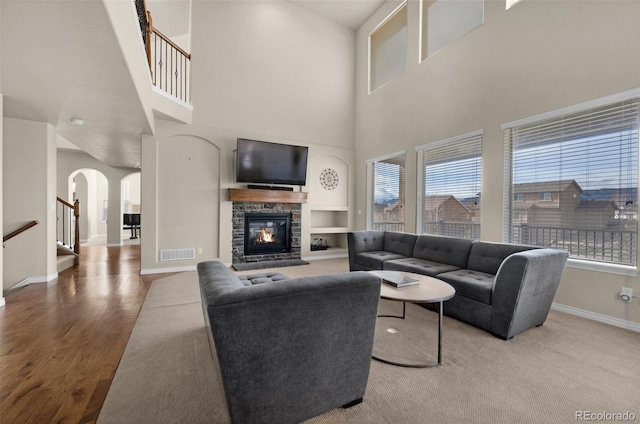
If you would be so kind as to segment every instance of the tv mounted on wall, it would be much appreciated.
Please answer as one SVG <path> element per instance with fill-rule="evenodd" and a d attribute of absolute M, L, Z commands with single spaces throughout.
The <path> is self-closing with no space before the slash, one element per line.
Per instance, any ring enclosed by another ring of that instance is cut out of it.
<path fill-rule="evenodd" d="M 295 185 L 306 185 L 306 175 L 308 152 L 308 147 L 274 143 L 261 141 L 238 138 L 237 143 L 236 172 L 236 182 Z"/>

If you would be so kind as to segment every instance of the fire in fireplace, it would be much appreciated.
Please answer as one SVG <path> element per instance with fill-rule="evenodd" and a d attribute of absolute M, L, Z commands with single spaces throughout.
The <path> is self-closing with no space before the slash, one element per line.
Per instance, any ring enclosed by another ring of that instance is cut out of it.
<path fill-rule="evenodd" d="M 291 214 L 285 214 L 247 213 L 245 216 L 245 241 L 244 245 L 245 255 L 258 255 L 272 253 L 285 253 L 290 251 L 290 236 Z"/>

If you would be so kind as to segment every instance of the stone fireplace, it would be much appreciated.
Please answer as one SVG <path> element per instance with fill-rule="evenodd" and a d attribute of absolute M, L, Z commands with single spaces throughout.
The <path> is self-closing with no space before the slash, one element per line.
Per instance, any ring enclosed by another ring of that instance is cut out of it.
<path fill-rule="evenodd" d="M 304 263 L 301 259 L 301 204 L 235 201 L 232 205 L 233 213 L 232 246 L 232 266 L 238 270 L 265 268 L 273 266 L 285 266 L 297 262 Z M 272 235 L 279 239 L 277 244 L 266 245 L 256 242 L 256 238 L 265 234 Z M 286 232 L 288 236 L 282 236 Z M 248 222 L 249 226 L 245 228 Z"/>
<path fill-rule="evenodd" d="M 278 213 L 245 213 L 244 234 L 244 253 L 245 257 L 273 253 L 288 253 L 290 250 L 291 238 L 291 214 L 286 213 L 282 214 Z"/>

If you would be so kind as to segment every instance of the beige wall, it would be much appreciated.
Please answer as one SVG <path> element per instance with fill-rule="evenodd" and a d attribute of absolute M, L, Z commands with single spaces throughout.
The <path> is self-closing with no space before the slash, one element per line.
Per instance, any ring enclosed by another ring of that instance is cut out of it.
<path fill-rule="evenodd" d="M 51 280 L 57 276 L 56 268 L 55 217 L 56 194 L 55 190 L 56 172 L 55 150 L 56 146 L 55 131 L 54 127 L 46 123 L 8 118 L 4 118 L 3 139 L 3 147 L 10 155 L 4 154 L 3 167 L 3 226 L 5 232 L 14 231 L 33 219 L 39 221 L 38 225 L 8 241 L 4 250 L 3 289 L 11 288 L 27 279 L 31 282 L 42 282 Z"/>
<path fill-rule="evenodd" d="M 353 32 L 287 2 L 273 1 L 198 1 L 193 3 L 192 45 L 193 51 L 192 75 L 193 123 L 224 129 L 241 129 L 248 133 L 259 134 L 264 138 L 275 137 L 349 148 L 354 146 L 354 67 L 355 37 Z"/>
<path fill-rule="evenodd" d="M 237 138 L 251 138 L 283 143 L 296 143 L 293 139 L 270 138 L 266 135 L 195 125 L 185 125 L 167 121 L 157 120 L 156 125 L 157 131 L 155 136 L 142 136 L 142 177 L 141 188 L 142 218 L 144 235 L 141 239 L 142 273 L 150 273 L 193 268 L 199 261 L 216 259 L 230 264 L 232 259 L 232 203 L 228 199 L 228 188 L 247 186 L 235 183 L 235 151 Z M 353 150 L 307 143 L 297 143 L 309 146 L 307 185 L 300 189 L 308 193 L 321 170 L 312 171 L 311 164 L 316 160 L 335 157 L 347 164 L 343 183 L 348 204 L 353 203 Z M 164 249 L 203 247 L 202 254 L 196 253 L 196 260 L 159 262 L 159 250 Z M 310 204 L 303 204 L 302 209 L 302 256 L 308 255 L 310 248 Z M 347 216 L 347 225 L 351 226 L 351 217 Z M 186 221 L 182 219 L 183 215 L 189 217 Z M 198 180 L 194 185 L 188 183 Z"/>
<path fill-rule="evenodd" d="M 485 1 L 485 24 L 420 63 L 418 47 L 419 5 L 418 1 L 409 1 L 408 71 L 369 95 L 367 91 L 367 40 L 369 32 L 397 6 L 397 2 L 386 3 L 357 33 L 356 86 L 356 137 L 357 191 L 355 208 L 365 210 L 365 161 L 403 149 L 407 152 L 406 196 L 407 231 L 415 230 L 416 168 L 415 146 L 433 142 L 477 130 L 484 130 L 482 209 L 482 239 L 500 241 L 502 237 L 503 136 L 500 125 L 505 123 L 640 87 L 640 2 L 584 1 L 522 1 L 506 12 L 504 1 Z M 636 302 L 626 304 L 616 300 L 622 286 L 631 287 L 640 294 L 640 278 L 567 268 L 554 302 L 616 319 L 640 323 L 640 305 Z M 357 218 L 357 227 L 365 228 L 365 218 L 363 214 Z"/>
<path fill-rule="evenodd" d="M 238 137 L 310 146 L 310 162 L 316 155 L 333 155 L 345 161 L 352 173 L 354 132 L 354 70 L 355 36 L 353 32 L 286 2 L 253 2 L 219 1 L 193 3 L 192 43 L 193 51 L 192 75 L 193 125 L 157 120 L 155 136 L 142 136 L 142 227 L 156 229 L 152 235 L 146 230 L 141 240 L 142 270 L 146 273 L 193 267 L 199 261 L 214 258 L 231 263 L 231 203 L 226 195 L 228 187 L 236 187 L 234 171 L 236 141 Z M 192 261 L 159 262 L 159 249 L 202 247 L 204 252 Z M 303 247 L 309 245 L 309 208 L 307 204 L 303 209 Z M 198 185 L 202 191 L 184 196 L 188 178 L 203 178 Z M 185 214 L 193 214 L 190 222 L 176 222 L 182 212 L 175 207 L 182 207 Z M 352 176 L 345 179 L 352 188 Z M 353 191 L 350 187 L 347 195 L 352 196 Z"/>

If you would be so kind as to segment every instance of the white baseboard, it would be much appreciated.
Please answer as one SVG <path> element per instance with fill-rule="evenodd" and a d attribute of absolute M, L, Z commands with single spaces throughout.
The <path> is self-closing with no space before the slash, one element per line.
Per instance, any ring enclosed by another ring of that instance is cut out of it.
<path fill-rule="evenodd" d="M 5 299 L 6 298 L 2 297 L 0 299 L 0 307 L 6 306 L 5 305 Z"/>
<path fill-rule="evenodd" d="M 156 274 L 171 273 L 178 272 L 195 271 L 197 266 L 195 265 L 189 265 L 187 266 L 160 268 L 143 269 L 140 271 L 140 275 Z"/>
<path fill-rule="evenodd" d="M 105 246 L 108 247 L 120 247 L 124 245 L 121 241 L 120 243 L 109 243 Z"/>
<path fill-rule="evenodd" d="M 559 304 L 553 302 L 551 309 L 599 322 L 626 329 L 631 330 L 636 332 L 640 332 L 640 323 L 620 319 L 577 308 Z"/>
<path fill-rule="evenodd" d="M 30 284 L 41 283 L 46 283 L 52 281 L 58 277 L 58 272 L 55 273 L 48 276 L 42 276 L 30 277 L 26 278 L 7 290 L 12 290 L 20 288 L 26 286 Z"/>

